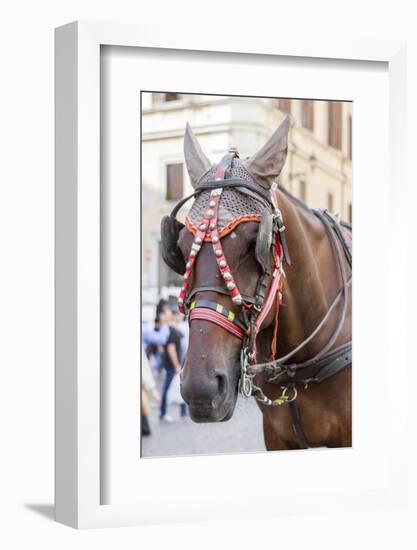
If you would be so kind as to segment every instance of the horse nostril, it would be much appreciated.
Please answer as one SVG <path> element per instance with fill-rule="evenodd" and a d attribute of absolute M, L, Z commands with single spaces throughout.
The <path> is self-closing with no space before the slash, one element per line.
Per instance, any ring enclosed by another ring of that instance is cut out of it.
<path fill-rule="evenodd" d="M 216 376 L 217 381 L 218 385 L 218 392 L 220 396 L 224 395 L 226 393 L 227 387 L 227 379 L 225 374 L 221 373 L 217 373 Z"/>

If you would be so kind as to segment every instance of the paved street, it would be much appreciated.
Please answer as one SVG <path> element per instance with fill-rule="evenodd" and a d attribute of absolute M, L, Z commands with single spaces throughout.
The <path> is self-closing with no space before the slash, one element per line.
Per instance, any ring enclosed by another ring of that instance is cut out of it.
<path fill-rule="evenodd" d="M 173 405 L 169 406 L 169 413 L 176 421 L 171 424 L 160 423 L 158 417 L 158 409 L 153 406 L 150 420 L 152 432 L 151 436 L 142 438 L 142 457 L 200 454 L 212 454 L 238 452 L 244 452 L 265 451 L 263 437 L 261 413 L 253 399 L 243 399 L 240 395 L 232 419 L 226 422 L 218 423 L 198 424 L 193 422 L 188 418 L 181 420 L 179 416 L 179 405 Z"/>

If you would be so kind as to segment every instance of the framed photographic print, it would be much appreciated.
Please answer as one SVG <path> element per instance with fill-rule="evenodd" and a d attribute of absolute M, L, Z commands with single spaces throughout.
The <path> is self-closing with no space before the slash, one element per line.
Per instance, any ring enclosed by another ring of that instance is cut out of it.
<path fill-rule="evenodd" d="M 322 510 L 397 505 L 405 498 L 402 445 L 385 446 L 387 426 L 402 426 L 404 410 L 385 407 L 391 391 L 387 368 L 395 355 L 399 394 L 406 374 L 405 353 L 391 343 L 404 340 L 405 301 L 394 295 L 394 268 L 389 260 L 405 223 L 398 207 L 404 177 L 401 170 L 405 115 L 400 109 L 405 76 L 404 45 L 385 42 L 320 44 L 282 42 L 262 37 L 252 48 L 237 36 L 223 36 L 214 44 L 205 32 L 181 38 L 170 31 L 104 23 L 72 23 L 56 30 L 56 520 L 75 527 L 84 527 L 223 518 L 257 517 Z M 383 218 L 391 220 L 383 239 L 374 238 Z M 405 280 L 404 262 L 395 263 L 395 281 Z M 381 315 L 381 295 L 389 314 Z M 396 428 L 399 443 L 405 434 Z M 355 239 L 352 270 L 352 234 Z M 250 505 L 260 499 L 263 507 Z"/>

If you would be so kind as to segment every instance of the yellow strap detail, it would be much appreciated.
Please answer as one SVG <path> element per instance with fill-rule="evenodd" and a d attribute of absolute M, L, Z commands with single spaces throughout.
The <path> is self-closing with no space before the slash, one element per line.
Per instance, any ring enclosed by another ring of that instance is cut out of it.
<path fill-rule="evenodd" d="M 191 310 L 194 309 L 196 303 L 194 300 L 191 304 L 189 309 Z"/>
<path fill-rule="evenodd" d="M 281 395 L 281 396 L 273 401 L 273 404 L 279 405 L 283 405 L 284 404 L 288 401 L 289 397 L 285 395 Z"/>
<path fill-rule="evenodd" d="M 235 317 L 235 314 L 233 312 L 229 312 L 227 318 L 229 321 L 233 321 Z"/>

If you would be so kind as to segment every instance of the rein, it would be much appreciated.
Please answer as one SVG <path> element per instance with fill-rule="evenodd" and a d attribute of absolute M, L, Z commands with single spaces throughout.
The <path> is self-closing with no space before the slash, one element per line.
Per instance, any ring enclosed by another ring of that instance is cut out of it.
<path fill-rule="evenodd" d="M 241 395 L 254 398 L 264 405 L 273 406 L 289 403 L 298 438 L 304 447 L 302 430 L 297 419 L 299 415 L 294 403 L 297 396 L 296 383 L 321 382 L 351 365 L 351 341 L 332 351 L 333 346 L 343 327 L 348 309 L 348 291 L 352 283 L 352 277 L 348 278 L 340 245 L 351 269 L 352 263 L 351 252 L 344 239 L 340 225 L 327 210 L 312 210 L 324 225 L 335 257 L 342 287 L 331 303 L 326 313 L 313 331 L 299 344 L 284 356 L 274 359 L 279 307 L 282 300 L 282 290 L 283 262 L 290 263 L 285 236 L 285 229 L 275 193 L 269 193 L 254 183 L 236 178 L 224 178 L 238 152 L 231 148 L 216 167 L 215 178 L 197 186 L 195 192 L 183 199 L 176 205 L 171 214 L 173 218 L 187 201 L 205 191 L 210 191 L 209 205 L 198 225 L 188 259 L 178 302 L 180 311 L 188 316 L 189 323 L 195 320 L 204 320 L 217 325 L 241 341 L 241 374 L 239 383 Z M 223 251 L 218 226 L 219 206 L 222 190 L 227 187 L 248 189 L 271 209 L 272 223 L 269 247 L 274 259 L 273 272 L 265 269 L 258 282 L 254 297 L 240 292 Z M 206 285 L 189 290 L 189 283 L 201 246 L 209 235 L 218 268 L 226 287 Z M 301 363 L 288 362 L 314 338 L 327 323 L 335 309 L 342 302 L 342 313 L 335 329 L 323 348 L 313 357 Z M 256 338 L 261 326 L 275 303 L 277 308 L 274 331 L 272 360 L 262 363 L 256 363 Z M 229 295 L 233 303 L 241 308 L 241 318 L 220 304 L 207 300 L 192 300 L 199 293 L 208 291 Z M 267 382 L 282 384 L 282 394 L 275 400 L 270 400 L 254 382 L 256 374 L 263 374 Z M 266 295 L 267 282 L 271 278 L 269 289 Z M 292 390 L 292 396 L 287 395 L 288 389 Z"/>

